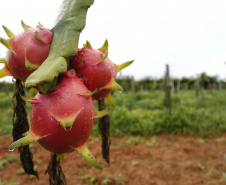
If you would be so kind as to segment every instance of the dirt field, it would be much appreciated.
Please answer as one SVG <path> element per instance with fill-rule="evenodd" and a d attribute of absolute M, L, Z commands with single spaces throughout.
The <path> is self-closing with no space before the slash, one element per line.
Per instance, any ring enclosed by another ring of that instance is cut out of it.
<path fill-rule="evenodd" d="M 112 185 L 116 184 L 121 185 L 199 185 L 218 185 L 216 184 L 226 185 L 226 135 L 206 137 L 169 135 L 164 134 L 151 137 L 132 137 L 112 138 L 111 151 L 111 164 L 108 166 L 101 156 L 101 146 L 99 138 L 91 138 L 89 142 L 89 147 L 91 151 L 103 168 L 101 171 L 92 167 L 75 152 L 65 156 L 68 159 L 61 161 L 61 165 L 67 180 L 67 185 Z M 48 175 L 44 175 L 49 159 L 50 153 L 44 149 L 37 143 L 31 145 L 31 150 L 34 156 L 34 162 L 39 174 L 39 180 L 32 176 L 24 174 L 21 167 L 17 150 L 10 152 L 5 148 L 12 143 L 11 137 L 0 136 L 0 174 L 1 184 L 22 185 L 48 185 Z"/>

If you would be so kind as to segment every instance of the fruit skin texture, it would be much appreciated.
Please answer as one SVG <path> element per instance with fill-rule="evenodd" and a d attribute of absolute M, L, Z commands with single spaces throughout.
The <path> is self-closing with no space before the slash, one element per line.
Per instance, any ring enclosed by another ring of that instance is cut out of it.
<path fill-rule="evenodd" d="M 6 54 L 6 65 L 8 70 L 12 75 L 14 78 L 19 79 L 25 81 L 28 76 L 37 68 L 42 64 L 47 57 L 49 53 L 51 43 L 53 35 L 52 34 L 48 29 L 40 26 L 35 28 L 29 27 L 23 32 L 21 34 L 17 35 L 11 39 L 9 44 L 12 50 L 8 50 Z M 30 69 L 29 67 L 27 68 L 25 64 L 25 57 L 30 65 Z"/>
<path fill-rule="evenodd" d="M 72 58 L 72 66 L 76 71 L 77 76 L 80 77 L 84 77 L 84 82 L 87 87 L 90 91 L 94 91 L 95 89 L 99 90 L 97 92 L 92 95 L 94 96 L 92 96 L 94 100 L 99 100 L 107 96 L 107 95 L 113 90 L 105 88 L 111 83 L 112 77 L 115 81 L 117 73 L 117 68 L 115 64 L 107 57 L 102 62 L 101 60 L 103 59 L 103 55 L 106 54 L 104 51 L 99 49 L 97 50 L 89 46 L 85 46 L 84 48 L 78 50 L 77 54 L 73 57 Z"/>
<path fill-rule="evenodd" d="M 45 95 L 37 94 L 33 99 L 37 99 L 37 103 L 32 104 L 31 119 L 30 131 L 32 135 L 40 137 L 39 143 L 45 148 L 50 151 L 57 154 L 67 153 L 71 152 L 78 147 L 84 144 L 88 139 L 93 127 L 95 115 L 95 111 L 93 102 L 91 97 L 85 97 L 80 94 L 91 93 L 85 86 L 81 79 L 77 78 L 75 72 L 65 72 L 58 86 L 51 92 Z M 72 125 L 64 128 L 56 119 L 65 121 L 70 120 L 70 118 L 75 116 L 76 118 L 72 123 Z"/>

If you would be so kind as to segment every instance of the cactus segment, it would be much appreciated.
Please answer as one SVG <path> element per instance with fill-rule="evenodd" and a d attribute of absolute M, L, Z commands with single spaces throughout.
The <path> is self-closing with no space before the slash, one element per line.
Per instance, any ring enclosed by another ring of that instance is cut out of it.
<path fill-rule="evenodd" d="M 5 63 L 4 67 L 0 70 L 0 78 L 2 78 L 8 76 L 12 76 L 12 75 L 9 71 Z M 5 60 L 1 59 L 1 63 L 5 62 L 3 61 Z"/>
<path fill-rule="evenodd" d="M 104 116 L 109 114 L 111 111 L 106 108 L 106 109 L 100 111 L 96 111 L 95 113 L 97 115 L 93 118 L 97 119 L 95 118 L 100 118 Z"/>
<path fill-rule="evenodd" d="M 63 128 L 68 127 L 72 127 L 76 119 L 80 113 L 82 109 L 81 109 L 78 111 L 73 115 L 69 117 L 61 118 L 57 118 L 59 117 L 52 115 L 50 112 L 50 114 L 53 118 L 59 122 L 59 123 Z"/>
<path fill-rule="evenodd" d="M 15 36 L 15 34 L 13 32 L 3 25 L 2 26 L 3 28 L 9 38 L 11 38 Z"/>
<path fill-rule="evenodd" d="M 51 30 L 53 37 L 49 54 L 47 58 L 38 69 L 31 74 L 27 79 L 25 85 L 27 88 L 36 86 L 36 87 L 40 84 L 44 82 L 52 82 L 59 74 L 67 71 L 68 63 L 67 65 L 66 58 L 68 57 L 75 56 L 77 52 L 78 44 L 80 33 L 85 27 L 86 19 L 86 15 L 89 7 L 93 4 L 94 0 L 64 0 L 60 9 L 55 25 Z"/>
<path fill-rule="evenodd" d="M 99 163 L 98 163 L 93 155 L 92 155 L 87 146 L 87 141 L 85 144 L 77 148 L 75 148 L 75 151 L 77 151 L 89 164 L 98 169 L 101 170 L 102 168 Z"/>
<path fill-rule="evenodd" d="M 33 134 L 29 131 L 28 131 L 26 136 L 21 138 L 13 143 L 8 147 L 6 147 L 10 150 L 12 150 L 19 147 L 31 144 L 32 143 L 39 140 L 40 138 L 41 140 L 41 137 L 32 135 Z"/>
<path fill-rule="evenodd" d="M 59 58 L 50 59 L 46 60 L 42 65 L 29 76 L 26 81 L 25 84 L 26 87 L 29 88 L 33 86 L 36 86 L 41 83 L 46 82 L 53 82 L 55 77 L 57 77 L 59 73 L 61 73 L 67 71 L 67 62 L 65 58 L 63 57 L 57 57 Z"/>
<path fill-rule="evenodd" d="M 92 48 L 91 43 L 87 40 L 86 39 L 86 44 L 83 45 L 83 47 L 88 47 Z"/>
<path fill-rule="evenodd" d="M 101 50 L 105 52 L 103 53 L 108 53 L 108 49 L 109 43 L 108 45 L 108 40 L 106 39 L 102 47 L 97 50 Z"/>
<path fill-rule="evenodd" d="M 102 58 L 97 64 L 101 63 L 107 58 L 108 54 L 107 52 L 106 54 L 102 54 Z"/>
<path fill-rule="evenodd" d="M 12 52 L 13 52 L 12 47 L 11 49 L 10 43 L 12 39 L 13 38 L 7 39 L 5 39 L 0 37 L 0 42 L 8 49 Z"/>
<path fill-rule="evenodd" d="M 119 65 L 116 65 L 115 63 L 116 69 L 117 67 L 117 72 L 118 72 L 132 64 L 134 61 L 135 60 L 131 60 L 131 61 L 126 62 Z"/>
<path fill-rule="evenodd" d="M 28 98 L 24 96 L 20 95 L 22 99 L 26 102 L 28 102 L 32 104 L 34 104 L 38 103 L 38 100 L 36 98 L 32 97 L 33 98 Z"/>
<path fill-rule="evenodd" d="M 31 27 L 27 25 L 21 20 L 21 24 L 24 30 L 24 31 L 29 28 Z"/>
<path fill-rule="evenodd" d="M 93 92 L 88 93 L 78 94 L 79 95 L 86 97 L 91 97 L 95 92 L 96 94 L 97 90 L 96 88 Z"/>
<path fill-rule="evenodd" d="M 105 98 L 108 104 L 113 108 L 115 107 L 115 106 L 114 102 L 110 93 L 105 97 Z"/>
<path fill-rule="evenodd" d="M 107 86 L 104 87 L 104 89 L 109 89 L 119 92 L 123 92 L 124 91 L 122 87 L 115 81 L 113 77 L 112 78 L 110 82 Z"/>
<path fill-rule="evenodd" d="M 38 68 L 40 66 L 30 63 L 25 54 L 25 65 L 28 70 L 34 70 Z"/>
<path fill-rule="evenodd" d="M 57 157 L 62 160 L 65 160 L 66 158 L 66 156 L 65 158 L 63 154 L 57 154 Z"/>

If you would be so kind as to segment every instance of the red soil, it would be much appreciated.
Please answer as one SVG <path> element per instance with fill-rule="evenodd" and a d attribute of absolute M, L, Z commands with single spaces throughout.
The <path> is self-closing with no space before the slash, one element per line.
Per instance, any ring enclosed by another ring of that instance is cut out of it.
<path fill-rule="evenodd" d="M 101 171 L 92 167 L 75 152 L 64 156 L 68 158 L 60 163 L 66 177 L 67 185 L 112 185 L 116 184 L 123 185 L 199 185 L 226 185 L 226 135 L 206 137 L 170 135 L 163 134 L 152 137 L 140 137 L 136 136 L 132 137 L 112 137 L 110 158 L 112 163 L 109 165 L 104 161 L 101 155 L 101 146 L 100 139 L 96 137 L 89 140 L 89 147 L 91 151 L 103 168 Z M 34 156 L 34 162 L 37 166 L 37 170 L 39 174 L 39 180 L 32 178 L 25 174 L 18 174 L 18 171 L 21 167 L 19 155 L 16 149 L 13 153 L 9 151 L 5 148 L 10 145 L 12 141 L 11 137 L 4 136 L 0 136 L 0 184 L 7 181 L 6 185 L 13 182 L 17 185 L 48 185 L 48 175 L 44 175 L 49 161 L 50 153 L 44 149 L 37 143 L 32 144 L 31 149 Z M 7 164 L 1 166 L 1 161 L 10 155 L 14 156 L 17 159 Z"/>

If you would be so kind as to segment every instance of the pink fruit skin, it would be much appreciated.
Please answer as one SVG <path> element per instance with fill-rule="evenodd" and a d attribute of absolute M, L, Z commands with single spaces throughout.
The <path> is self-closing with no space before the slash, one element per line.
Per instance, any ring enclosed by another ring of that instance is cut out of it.
<path fill-rule="evenodd" d="M 78 94 L 83 93 L 91 93 L 85 86 L 81 79 L 78 78 L 74 72 L 69 72 L 64 73 L 62 78 L 58 86 L 51 92 L 44 95 L 38 94 L 34 97 L 39 101 L 35 104 L 32 104 L 31 117 L 31 121 L 30 130 L 33 135 L 43 137 L 39 142 L 43 147 L 52 152 L 59 154 L 64 153 L 68 153 L 72 151 L 76 148 L 84 144 L 88 139 L 93 127 L 95 115 L 95 111 L 93 102 L 91 97 L 85 97 Z M 79 112 L 80 112 L 73 125 L 71 128 L 67 127 L 64 129 L 54 117 L 65 119 L 72 116 Z"/>
<path fill-rule="evenodd" d="M 25 65 L 25 56 L 31 64 L 33 64 L 37 66 L 40 66 L 48 56 L 52 39 L 53 36 L 51 32 L 47 29 L 43 27 L 33 28 L 30 27 L 20 34 L 15 36 L 11 41 L 10 44 L 11 47 L 13 52 L 9 51 L 7 51 L 6 56 L 6 64 L 9 71 L 12 75 L 14 78 L 19 79 L 24 81 L 34 70 L 28 70 Z M 39 38 L 38 40 L 35 36 L 35 31 L 36 33 Z"/>
<path fill-rule="evenodd" d="M 84 47 L 86 48 L 79 49 L 77 54 L 72 59 L 72 65 L 73 67 L 76 71 L 78 77 L 82 77 L 83 76 L 85 77 L 84 82 L 87 87 L 90 91 L 95 91 L 93 90 L 98 89 L 97 93 L 93 94 L 93 99 L 98 100 L 103 98 L 107 96 L 111 91 L 110 89 L 103 89 L 111 82 L 112 76 L 115 80 L 116 79 L 117 71 L 117 69 L 114 63 L 107 57 L 103 62 L 99 63 L 101 61 L 103 52 L 99 50 L 95 50 L 90 47 Z M 82 63 L 80 62 L 84 57 L 85 59 Z"/>

